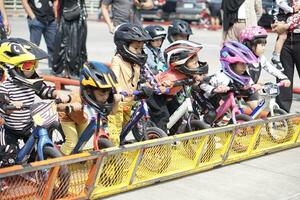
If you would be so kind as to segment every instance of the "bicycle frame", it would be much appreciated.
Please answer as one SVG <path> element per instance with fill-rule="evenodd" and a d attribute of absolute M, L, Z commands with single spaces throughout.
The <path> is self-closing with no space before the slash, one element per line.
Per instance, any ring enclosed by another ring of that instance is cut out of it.
<path fill-rule="evenodd" d="M 261 95 L 265 97 L 261 100 L 259 102 L 256 108 L 251 112 L 250 117 L 253 117 L 251 118 L 256 119 L 263 110 L 264 110 L 271 113 L 269 114 L 272 116 L 274 116 L 274 109 L 278 109 L 280 108 L 278 104 L 276 102 L 275 98 L 265 95 Z"/>
<path fill-rule="evenodd" d="M 232 119 L 234 124 L 235 124 L 237 123 L 236 118 L 236 114 L 241 114 L 241 113 L 236 103 L 234 95 L 234 91 L 233 93 L 232 91 L 228 93 L 228 97 L 227 98 L 216 110 L 217 115 L 215 120 L 214 121 L 214 122 L 217 121 L 222 118 L 227 111 L 231 108 L 232 113 L 230 114 L 232 115 L 231 118 Z"/>
<path fill-rule="evenodd" d="M 33 131 L 29 138 L 25 144 L 21 149 L 17 156 L 17 163 L 23 163 L 27 161 L 36 143 L 37 145 L 37 149 L 39 160 L 44 160 L 43 149 L 43 147 L 47 145 L 50 146 L 54 147 L 54 145 L 50 138 L 49 138 L 47 129 L 40 127 L 36 127 Z"/>
<path fill-rule="evenodd" d="M 167 125 L 167 128 L 168 130 L 172 128 L 176 122 L 180 119 L 185 115 L 188 113 L 192 113 L 193 111 L 192 102 L 190 96 L 191 95 L 188 95 L 186 86 L 184 86 L 184 91 L 186 95 L 187 93 L 185 100 L 175 112 L 170 116 L 169 121 Z"/>
<path fill-rule="evenodd" d="M 133 113 L 131 118 L 123 128 L 120 135 L 120 144 L 123 145 L 125 141 L 126 136 L 127 136 L 134 126 L 136 124 L 137 124 L 140 119 L 144 116 L 147 121 L 150 118 L 149 113 L 148 106 L 145 99 L 143 99 L 142 98 L 141 103 L 137 109 Z M 147 136 L 148 135 L 145 135 L 145 139 L 148 139 Z"/>
<path fill-rule="evenodd" d="M 75 147 L 72 151 L 71 154 L 75 154 L 80 152 L 88 141 L 91 138 L 95 131 L 96 127 L 96 119 L 94 116 L 90 121 L 88 125 L 83 132 L 79 138 L 77 143 Z"/>

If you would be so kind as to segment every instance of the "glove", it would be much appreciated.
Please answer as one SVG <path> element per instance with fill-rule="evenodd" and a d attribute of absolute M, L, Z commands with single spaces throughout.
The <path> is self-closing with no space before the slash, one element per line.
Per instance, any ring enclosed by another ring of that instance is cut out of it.
<path fill-rule="evenodd" d="M 146 86 L 144 86 L 140 88 L 141 93 L 139 95 L 135 96 L 136 101 L 137 100 L 140 99 L 146 99 L 153 95 L 154 91 L 154 89 L 150 87 Z"/>

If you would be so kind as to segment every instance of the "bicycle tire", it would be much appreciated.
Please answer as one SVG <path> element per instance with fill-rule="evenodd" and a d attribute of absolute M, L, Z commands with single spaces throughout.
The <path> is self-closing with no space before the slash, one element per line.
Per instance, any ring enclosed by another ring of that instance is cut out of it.
<path fill-rule="evenodd" d="M 248 145 L 242 145 L 241 143 L 237 143 L 236 139 L 233 144 L 232 148 L 235 152 L 240 153 L 244 152 L 248 149 Z M 241 122 L 245 122 L 254 120 L 249 116 L 244 114 L 239 114 L 237 115 L 236 116 L 236 121 L 240 123 Z M 254 149 L 258 146 L 260 139 L 260 134 L 259 136 L 254 147 Z M 236 135 L 236 138 L 239 137 L 243 138 L 242 137 L 247 135 L 247 132 L 246 134 L 242 134 L 242 136 Z M 233 124 L 233 120 L 231 118 L 228 123 L 229 124 Z"/>
<path fill-rule="evenodd" d="M 145 127 L 154 127 L 156 126 L 154 122 L 150 121 L 146 121 L 145 123 L 144 118 L 141 119 L 140 119 L 136 125 L 135 124 L 133 128 L 132 129 L 132 133 L 136 141 L 142 141 L 144 136 L 142 132 L 143 131 L 142 128 Z"/>
<path fill-rule="evenodd" d="M 214 154 L 214 150 L 216 149 L 216 143 L 214 137 L 214 135 L 210 135 L 207 142 L 204 147 L 204 151 L 200 159 L 200 163 L 207 162 L 212 158 Z M 196 155 L 197 148 L 199 148 L 198 145 L 196 147 L 194 143 L 193 145 L 193 140 L 187 140 L 183 142 L 183 145 L 189 159 L 194 159 Z M 205 129 L 210 128 L 210 126 L 204 122 L 203 122 L 199 120 L 192 120 L 188 123 L 190 123 L 190 125 L 186 126 L 186 132 L 191 131 L 201 130 Z"/>
<path fill-rule="evenodd" d="M 61 198 L 67 196 L 70 182 L 70 172 L 67 166 L 66 165 L 62 165 L 59 170 L 57 180 L 54 187 L 52 195 L 53 199 Z M 44 157 L 45 159 L 49 158 L 53 158 L 62 157 L 62 155 L 56 148 L 49 146 L 44 146 L 43 149 Z"/>
<path fill-rule="evenodd" d="M 142 165 L 150 171 L 161 173 L 165 171 L 169 166 L 171 161 L 171 146 L 169 145 L 159 145 L 155 147 L 154 147 L 157 151 L 154 155 L 151 151 L 154 149 L 150 148 L 145 149 L 144 155 L 141 161 Z M 154 139 L 166 137 L 168 136 L 163 130 L 157 127 L 149 127 L 145 130 L 149 140 Z M 149 154 L 147 153 L 149 150 Z"/>
<path fill-rule="evenodd" d="M 98 146 L 100 150 L 102 149 L 109 148 L 114 146 L 112 142 L 108 139 L 103 137 L 100 137 L 98 141 Z"/>
<path fill-rule="evenodd" d="M 274 128 L 272 128 L 272 124 L 276 123 L 278 122 L 271 122 L 266 125 L 266 131 L 269 136 L 273 142 L 278 143 L 283 143 L 288 141 L 292 138 L 293 134 L 293 126 L 291 121 L 287 119 L 279 122 L 283 122 L 286 129 L 284 132 L 286 133 L 284 137 L 282 138 L 275 137 L 278 135 L 274 133 Z M 283 115 L 288 113 L 282 109 L 274 109 L 274 116 Z M 271 117 L 271 113 L 270 114 L 269 112 L 268 117 Z"/>

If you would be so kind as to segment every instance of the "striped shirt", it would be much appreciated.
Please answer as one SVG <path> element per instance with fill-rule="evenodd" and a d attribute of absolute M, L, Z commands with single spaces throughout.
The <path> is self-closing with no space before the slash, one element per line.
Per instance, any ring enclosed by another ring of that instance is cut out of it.
<path fill-rule="evenodd" d="M 23 86 L 16 84 L 9 79 L 5 81 L 0 85 L 0 93 L 3 93 L 7 95 L 10 101 L 18 101 L 23 103 L 23 105 L 29 106 L 33 104 L 35 99 L 36 94 L 42 98 L 50 98 L 54 89 L 52 87 L 44 85 L 43 89 L 38 93 L 37 93 L 32 89 L 25 86 Z M 1 107 L 0 111 L 4 118 L 6 123 L 5 125 L 9 128 L 18 131 L 22 131 L 26 126 L 30 124 L 32 120 L 31 119 L 30 109 L 25 109 L 12 111 L 10 114 L 6 114 L 4 110 L 3 111 Z"/>

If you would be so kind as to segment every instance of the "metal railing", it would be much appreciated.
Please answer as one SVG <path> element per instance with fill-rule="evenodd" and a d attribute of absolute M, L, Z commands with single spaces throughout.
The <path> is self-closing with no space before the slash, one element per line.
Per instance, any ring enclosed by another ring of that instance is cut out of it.
<path fill-rule="evenodd" d="M 4 182 L 8 185 L 7 189 L 0 192 L 0 199 L 95 199 L 144 186 L 153 184 L 157 182 L 171 179 L 189 174 L 211 169 L 217 166 L 221 166 L 259 156 L 272 152 L 294 147 L 300 145 L 300 140 L 299 135 L 300 127 L 299 114 L 289 114 L 282 116 L 275 117 L 268 119 L 262 119 L 249 122 L 238 125 L 232 125 L 225 127 L 192 132 L 160 139 L 147 141 L 98 151 L 92 151 L 74 155 L 21 165 L 0 169 L 0 184 Z M 270 134 L 270 129 L 275 122 L 278 129 L 276 135 L 282 135 L 284 139 L 279 139 Z M 28 175 L 35 175 L 33 180 L 27 179 Z M 285 129 L 279 125 L 285 122 Z M 62 173 L 66 168 L 68 172 Z"/>

